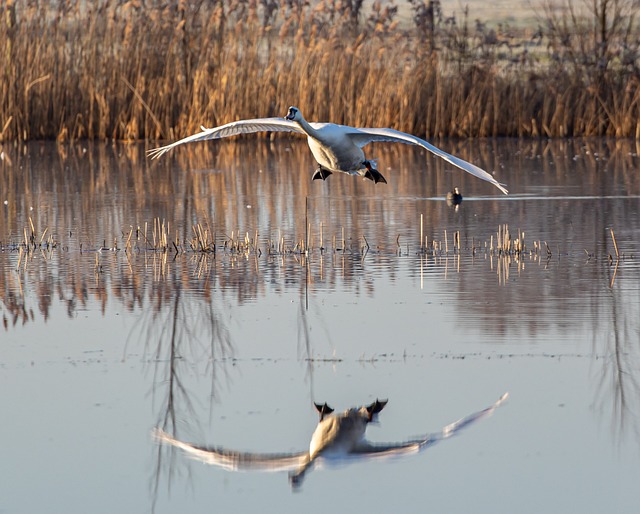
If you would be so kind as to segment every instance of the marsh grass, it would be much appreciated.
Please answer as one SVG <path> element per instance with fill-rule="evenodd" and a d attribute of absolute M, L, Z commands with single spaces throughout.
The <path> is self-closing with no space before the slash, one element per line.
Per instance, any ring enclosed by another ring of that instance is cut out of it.
<path fill-rule="evenodd" d="M 373 249 L 365 233 L 345 235 L 345 228 L 341 227 L 331 236 L 332 246 L 325 244 L 324 222 L 318 222 L 317 230 L 313 231 L 310 223 L 304 237 L 288 237 L 280 228 L 267 237 L 262 237 L 257 230 L 253 232 L 234 230 L 225 235 L 220 235 L 210 221 L 198 222 L 192 226 L 191 234 L 181 234 L 177 228 L 171 236 L 171 223 L 159 218 L 122 231 L 120 236 L 114 237 L 112 246 L 108 246 L 106 238 L 101 244 L 88 248 L 80 244 L 79 253 L 95 253 L 95 269 L 100 270 L 100 254 L 111 252 L 123 252 L 128 255 L 145 253 L 172 254 L 174 258 L 184 254 L 209 256 L 213 258 L 217 256 L 266 257 L 294 255 L 304 257 L 322 256 L 331 253 L 341 255 L 393 254 L 400 256 L 409 254 L 436 257 L 466 254 L 474 258 L 479 255 L 518 258 L 525 255 L 537 259 L 542 255 L 540 242 L 534 241 L 532 249 L 528 250 L 524 242 L 524 232 L 519 230 L 516 238 L 512 237 L 508 224 L 501 224 L 487 242 L 473 236 L 470 242 L 461 243 L 460 230 L 449 234 L 444 228 L 442 239 L 432 238 L 423 235 L 423 214 L 420 218 L 420 237 L 415 245 L 410 242 L 401 243 L 401 235 L 397 236 L 394 241 L 386 243 L 379 241 Z M 47 237 L 48 227 L 39 235 L 30 217 L 28 226 L 23 228 L 23 240 L 0 244 L 0 250 L 19 253 L 17 269 L 22 265 L 26 269 L 29 260 L 37 251 L 49 258 L 59 245 L 50 233 Z M 617 243 L 611 229 L 611 234 L 618 259 Z M 547 258 L 552 256 L 551 251 L 545 241 Z M 64 251 L 69 254 L 69 247 Z"/>
<path fill-rule="evenodd" d="M 359 278 L 365 264 L 375 270 L 378 262 L 383 264 L 385 273 L 393 273 L 389 262 L 409 259 L 419 277 L 421 286 L 429 273 L 435 270 L 447 280 L 455 274 L 460 280 L 473 275 L 470 270 L 478 265 L 502 287 L 533 265 L 545 269 L 561 262 L 560 253 L 551 254 L 548 245 L 528 235 L 526 245 L 524 232 L 500 224 L 488 238 L 435 228 L 428 239 L 419 236 L 419 216 L 416 212 L 409 236 L 385 237 L 378 232 L 366 233 L 358 229 L 333 226 L 328 230 L 326 222 L 314 221 L 305 239 L 284 229 L 275 229 L 264 235 L 253 230 L 234 230 L 227 233 L 210 220 L 199 221 L 189 229 L 174 229 L 178 225 L 156 218 L 146 223 L 129 225 L 116 236 L 106 236 L 112 246 L 105 240 L 82 249 L 66 241 L 57 244 L 51 235 L 61 233 L 54 227 L 40 231 L 32 220 L 17 235 L 0 240 L 0 258 L 10 259 L 0 286 L 0 302 L 3 306 L 2 316 L 5 329 L 34 319 L 34 311 L 29 305 L 29 291 L 35 291 L 39 299 L 38 309 L 47 318 L 53 298 L 64 298 L 70 313 L 93 298 L 105 305 L 109 294 L 121 298 L 130 309 L 148 295 L 155 306 L 162 305 L 183 288 L 209 296 L 213 289 L 234 290 L 239 298 L 250 299 L 261 293 L 264 282 L 269 283 L 274 277 L 301 284 L 323 282 L 334 285 L 339 281 L 357 289 L 361 282 Z M 607 234 L 618 250 L 615 261 L 606 250 L 590 253 L 581 248 L 567 248 L 561 261 L 580 259 L 585 266 L 595 267 L 598 276 L 606 276 L 609 287 L 614 288 L 618 270 L 629 263 L 633 269 L 636 255 L 624 251 L 626 242 L 609 230 Z M 565 269 L 569 275 L 576 266 L 570 265 Z M 582 261 L 583 250 L 588 258 Z"/>
<path fill-rule="evenodd" d="M 549 9 L 540 30 L 489 29 L 478 20 L 473 28 L 466 18 L 445 17 L 437 2 L 411 1 L 412 22 L 399 24 L 395 5 L 377 2 L 366 13 L 361 2 L 251 0 L 172 2 L 127 0 L 86 2 L 79 0 L 7 2 L 0 6 L 0 140 L 59 139 L 141 140 L 176 139 L 197 130 L 201 124 L 213 126 L 241 118 L 282 116 L 289 104 L 297 104 L 308 118 L 362 126 L 388 126 L 427 137 L 456 136 L 580 136 L 609 135 L 640 138 L 640 80 L 638 50 L 637 6 L 628 0 L 614 3 L 627 6 L 627 25 L 595 26 L 601 11 L 581 17 L 561 9 Z"/>

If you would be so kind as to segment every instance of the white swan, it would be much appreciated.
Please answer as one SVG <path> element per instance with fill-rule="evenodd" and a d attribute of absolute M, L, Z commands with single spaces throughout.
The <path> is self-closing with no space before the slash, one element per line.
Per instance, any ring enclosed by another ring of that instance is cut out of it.
<path fill-rule="evenodd" d="M 308 144 L 319 166 L 312 178 L 325 180 L 333 171 L 362 176 L 374 181 L 386 183 L 385 178 L 374 168 L 375 161 L 366 160 L 362 147 L 372 142 L 392 142 L 417 145 L 422 147 L 457 167 L 483 180 L 489 182 L 508 195 L 507 189 L 484 170 L 466 161 L 443 151 L 424 140 L 412 135 L 388 128 L 358 128 L 330 123 L 307 122 L 298 108 L 291 106 L 285 118 L 268 118 L 241 120 L 213 128 L 201 127 L 201 132 L 187 137 L 171 144 L 148 151 L 150 158 L 157 158 L 181 144 L 257 132 L 296 132 L 307 136 Z"/>
<path fill-rule="evenodd" d="M 448 438 L 477 421 L 492 414 L 509 396 L 506 392 L 492 405 L 446 426 L 438 432 L 426 434 L 403 442 L 383 443 L 373 443 L 366 440 L 365 435 L 366 427 L 387 404 L 386 400 L 375 402 L 367 406 L 352 408 L 337 414 L 326 404 L 315 404 L 321 418 L 312 436 L 308 450 L 294 453 L 265 453 L 243 452 L 217 447 L 198 446 L 190 443 L 180 441 L 158 428 L 153 431 L 153 436 L 157 441 L 179 448 L 194 459 L 232 471 L 289 471 L 292 486 L 296 487 L 300 486 L 306 472 L 316 465 L 343 463 L 358 460 L 397 457 L 418 453 L 444 439 Z"/>

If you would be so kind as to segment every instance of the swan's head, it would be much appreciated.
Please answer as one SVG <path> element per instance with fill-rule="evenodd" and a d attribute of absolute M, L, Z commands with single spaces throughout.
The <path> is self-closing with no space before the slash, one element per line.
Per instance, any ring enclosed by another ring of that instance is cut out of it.
<path fill-rule="evenodd" d="M 293 106 L 289 107 L 287 115 L 286 114 L 285 119 L 292 121 L 300 121 L 303 119 L 302 115 L 297 107 Z"/>

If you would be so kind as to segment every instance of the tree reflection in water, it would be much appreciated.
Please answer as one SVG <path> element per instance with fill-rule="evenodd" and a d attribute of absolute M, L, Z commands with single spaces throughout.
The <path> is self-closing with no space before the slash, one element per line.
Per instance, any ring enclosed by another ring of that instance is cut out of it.
<path fill-rule="evenodd" d="M 613 266 L 609 266 L 603 274 L 609 281 L 610 287 L 604 303 L 593 302 L 591 306 L 592 318 L 592 344 L 594 354 L 601 356 L 594 364 L 594 368 L 596 388 L 594 404 L 597 410 L 604 414 L 601 419 L 609 419 L 613 432 L 621 439 L 627 430 L 632 432 L 640 443 L 640 421 L 638 417 L 638 405 L 640 405 L 640 370 L 638 365 L 640 358 L 640 303 L 630 302 L 624 292 L 615 287 L 615 275 L 618 271 L 619 261 Z"/>

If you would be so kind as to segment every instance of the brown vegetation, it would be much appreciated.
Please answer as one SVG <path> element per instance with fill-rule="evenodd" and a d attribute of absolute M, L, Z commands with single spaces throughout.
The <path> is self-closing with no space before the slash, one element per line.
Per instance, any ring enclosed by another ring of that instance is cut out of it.
<path fill-rule="evenodd" d="M 56 138 L 62 140 L 89 138 L 129 140 L 174 139 L 195 131 L 201 124 L 214 125 L 241 118 L 283 115 L 289 104 L 299 105 L 309 120 L 328 120 L 362 126 L 388 126 L 423 136 L 581 136 L 604 135 L 640 138 L 640 69 L 637 4 L 630 0 L 585 2 L 583 11 L 550 2 L 543 11 L 539 31 L 516 30 L 504 26 L 489 28 L 477 20 L 472 28 L 466 19 L 445 18 L 437 1 L 409 0 L 412 21 L 399 24 L 396 5 L 377 1 L 366 13 L 360 0 L 307 2 L 300 0 L 230 0 L 163 2 L 156 0 L 58 0 L 32 0 L 18 3 L 8 0 L 0 8 L 0 141 Z"/>

